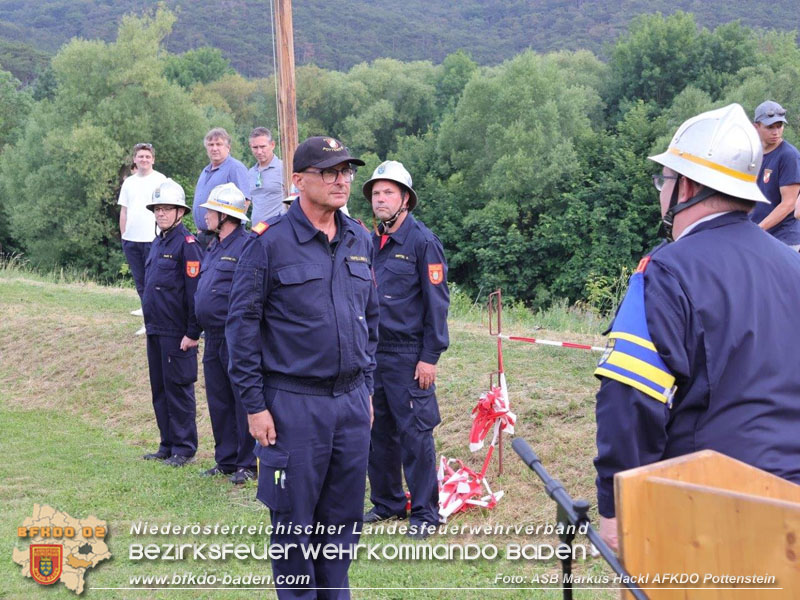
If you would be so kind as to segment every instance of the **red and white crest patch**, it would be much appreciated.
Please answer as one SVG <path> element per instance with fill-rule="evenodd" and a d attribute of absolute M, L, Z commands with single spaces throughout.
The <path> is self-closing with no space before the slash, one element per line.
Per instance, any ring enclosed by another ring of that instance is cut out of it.
<path fill-rule="evenodd" d="M 198 276 L 200 272 L 200 261 L 186 261 L 186 275 L 191 278 L 194 278 Z"/>
<path fill-rule="evenodd" d="M 764 184 L 770 183 L 769 182 L 772 171 L 772 169 L 765 169 L 763 174 L 763 178 L 762 179 Z"/>
<path fill-rule="evenodd" d="M 435 264 L 428 264 L 428 271 L 429 279 L 432 284 L 437 285 L 441 283 L 444 279 L 443 268 L 443 264 L 439 263 Z"/>

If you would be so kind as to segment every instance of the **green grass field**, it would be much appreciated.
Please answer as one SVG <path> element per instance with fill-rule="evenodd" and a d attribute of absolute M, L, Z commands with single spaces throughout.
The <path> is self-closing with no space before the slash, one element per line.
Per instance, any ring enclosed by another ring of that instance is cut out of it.
<path fill-rule="evenodd" d="M 47 504 L 78 519 L 93 515 L 107 522 L 110 532 L 106 539 L 113 558 L 86 572 L 85 598 L 236 598 L 256 594 L 274 597 L 274 592 L 245 589 L 148 589 L 130 584 L 132 577 L 206 573 L 218 576 L 267 575 L 270 571 L 267 560 L 132 560 L 129 556 L 133 544 L 237 543 L 264 545 L 264 535 L 212 536 L 144 536 L 131 534 L 131 524 L 143 521 L 159 525 L 257 525 L 269 522 L 267 509 L 255 499 L 255 483 L 236 488 L 223 479 L 202 479 L 198 472 L 213 465 L 213 445 L 202 379 L 197 384 L 199 442 L 198 462 L 180 470 L 141 460 L 140 455 L 157 447 L 158 435 L 151 407 L 144 338 L 132 335 L 142 322 L 128 313 L 139 305 L 134 291 L 39 277 L 15 268 L 0 269 L 0 449 L 0 598 L 75 597 L 61 583 L 49 589 L 21 576 L 21 568 L 11 560 L 13 548 L 28 546 L 16 538 L 16 529 L 37 504 Z M 597 384 L 591 375 L 597 356 L 584 351 L 505 343 L 505 363 L 512 406 L 518 417 L 517 435 L 529 440 L 552 475 L 560 479 L 572 496 L 594 500 L 594 394 Z M 558 586 L 531 584 L 531 579 L 560 572 L 557 560 L 504 560 L 506 544 L 555 544 L 556 538 L 541 535 L 458 535 L 431 537 L 429 544 L 474 544 L 481 548 L 498 547 L 499 557 L 492 560 L 357 560 L 350 571 L 353 598 L 561 598 Z M 482 323 L 486 313 L 461 298 L 451 320 L 451 347 L 440 362 L 438 392 L 443 421 L 436 433 L 438 453 L 462 459 L 478 471 L 484 454 L 469 455 L 470 412 L 480 394 L 488 389 L 489 373 L 496 368 L 496 343 Z M 505 496 L 493 511 L 474 510 L 450 521 L 455 525 L 543 526 L 553 522 L 555 507 L 538 480 L 506 445 L 503 476 L 492 465 L 489 480 L 494 490 L 505 490 Z M 504 312 L 504 332 L 602 345 L 602 321 L 561 308 L 534 316 L 515 307 Z M 576 574 L 611 574 L 601 558 L 576 561 Z M 394 535 L 363 535 L 362 544 L 406 544 L 405 537 Z M 614 598 L 614 590 L 576 590 L 576 598 Z M 496 581 L 499 573 L 509 577 L 506 584 Z M 524 584 L 513 584 L 511 577 L 524 578 Z"/>

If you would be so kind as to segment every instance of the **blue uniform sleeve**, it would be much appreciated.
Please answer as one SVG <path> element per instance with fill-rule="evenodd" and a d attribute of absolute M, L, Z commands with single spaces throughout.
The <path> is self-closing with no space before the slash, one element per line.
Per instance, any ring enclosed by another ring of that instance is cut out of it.
<path fill-rule="evenodd" d="M 189 236 L 189 239 L 184 239 L 183 245 L 184 279 L 184 288 L 186 307 L 188 318 L 187 330 L 185 333 L 186 337 L 195 340 L 199 339 L 202 329 L 198 323 L 195 311 L 195 297 L 200 276 L 202 256 L 202 250 L 193 237 Z"/>
<path fill-rule="evenodd" d="M 596 396 L 597 444 L 597 456 L 594 461 L 597 476 L 596 480 L 599 514 L 610 519 L 615 515 L 613 476 L 618 472 L 655 462 L 661 459 L 666 445 L 666 427 L 669 416 L 669 407 L 636 389 L 609 378 L 603 378 L 600 389 Z"/>
<path fill-rule="evenodd" d="M 449 344 L 449 338 L 447 320 L 449 305 L 449 292 L 447 284 L 447 265 L 441 243 L 435 236 L 431 235 L 429 239 L 425 240 L 424 251 L 417 256 L 423 256 L 422 260 L 418 261 L 418 274 L 420 278 L 424 313 L 423 345 L 420 357 L 421 361 L 431 364 L 436 364 L 440 356 L 447 348 Z"/>
<path fill-rule="evenodd" d="M 800 153 L 793 152 L 784 152 L 781 154 L 777 171 L 778 179 L 778 187 L 784 187 L 800 183 Z"/>
<path fill-rule="evenodd" d="M 232 385 L 238 390 L 242 402 L 249 415 L 266 410 L 263 394 L 263 379 L 261 349 L 263 344 L 261 331 L 263 310 L 266 296 L 269 292 L 268 259 L 265 247 L 254 237 L 248 240 L 244 248 L 235 273 L 232 284 L 225 332 L 229 353 L 229 361 L 228 370 Z"/>
<path fill-rule="evenodd" d="M 681 381 L 685 381 L 689 362 L 685 346 L 690 307 L 678 281 L 659 265 L 653 263 L 633 275 L 625 298 L 614 320 L 609 337 L 609 344 L 594 373 L 603 381 L 597 396 L 596 410 L 598 455 L 595 460 L 598 507 L 601 515 L 609 518 L 615 515 L 613 477 L 618 472 L 663 460 L 667 442 L 667 427 L 673 400 Z"/>

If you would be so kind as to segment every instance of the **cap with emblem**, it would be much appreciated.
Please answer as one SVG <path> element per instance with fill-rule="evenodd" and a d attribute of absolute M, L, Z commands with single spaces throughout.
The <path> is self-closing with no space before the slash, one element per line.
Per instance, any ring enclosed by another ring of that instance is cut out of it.
<path fill-rule="evenodd" d="M 340 141 L 330 137 L 317 136 L 306 139 L 296 148 L 293 159 L 293 172 L 301 172 L 310 167 L 324 169 L 345 162 L 360 166 L 366 165 L 363 161 L 351 156 L 348 149 Z"/>

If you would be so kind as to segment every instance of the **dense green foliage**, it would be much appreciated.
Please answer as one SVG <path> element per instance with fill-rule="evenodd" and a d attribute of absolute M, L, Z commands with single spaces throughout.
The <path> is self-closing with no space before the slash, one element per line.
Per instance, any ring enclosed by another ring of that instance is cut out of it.
<path fill-rule="evenodd" d="M 691 14 L 640 16 L 608 51 L 608 63 L 587 50 L 539 53 L 526 49 L 500 65 L 482 67 L 466 51 L 452 52 L 441 63 L 379 59 L 338 72 L 312 65 L 298 66 L 296 77 L 300 137 L 322 134 L 337 136 L 366 161 L 353 185 L 350 212 L 370 222 L 369 204 L 360 195 L 361 186 L 381 159 L 401 159 L 413 175 L 420 202 L 416 212 L 444 241 L 452 280 L 470 295 L 502 286 L 506 295 L 541 308 L 561 299 L 602 304 L 614 297 L 614 284 L 658 239 L 658 207 L 650 176 L 657 168 L 646 156 L 664 148 L 678 124 L 695 113 L 736 101 L 749 112 L 766 97 L 780 101 L 790 112 L 786 137 L 794 142 L 800 107 L 795 88 L 800 76 L 800 52 L 793 34 L 751 29 L 735 22 L 712 29 L 700 27 Z M 0 245 L 22 250 L 35 265 L 69 264 L 108 279 L 118 276 L 122 263 L 116 220 L 116 197 L 132 143 L 149 140 L 157 146 L 156 168 L 185 185 L 188 198 L 205 159 L 201 138 L 210 126 L 225 126 L 235 136 L 234 155 L 251 162 L 245 141 L 252 126 L 265 125 L 277 132 L 274 77 L 249 78 L 234 71 L 221 51 L 207 46 L 176 55 L 164 49 L 177 16 L 163 7 L 148 16 L 123 18 L 115 42 L 73 40 L 59 51 L 29 93 L 9 73 L 0 73 Z M 526 3 L 506 3 L 509 15 Z"/>

